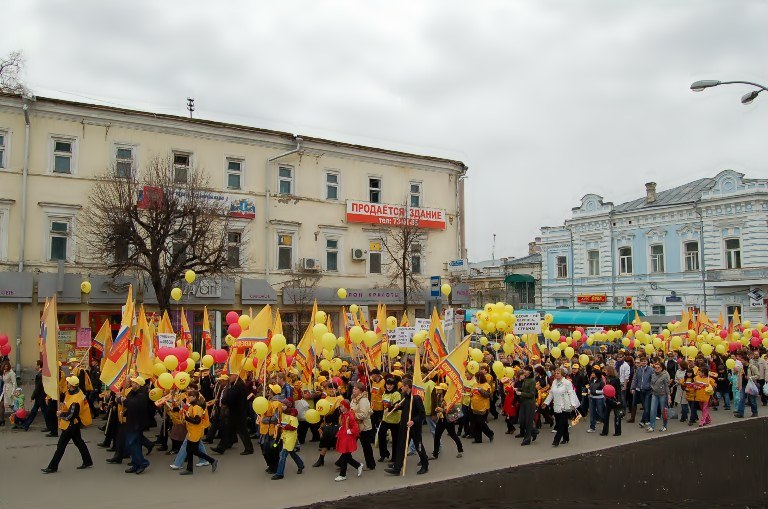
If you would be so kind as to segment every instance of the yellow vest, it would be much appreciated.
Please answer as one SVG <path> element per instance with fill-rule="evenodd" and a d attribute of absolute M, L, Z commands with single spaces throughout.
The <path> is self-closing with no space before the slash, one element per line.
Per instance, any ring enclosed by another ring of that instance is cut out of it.
<path fill-rule="evenodd" d="M 383 410 L 382 397 L 384 393 L 385 389 L 385 383 L 383 379 L 378 382 L 370 381 L 370 401 L 372 410 L 377 411 Z"/>
<path fill-rule="evenodd" d="M 72 404 L 77 403 L 80 407 L 80 413 L 90 412 L 89 406 L 85 402 L 85 395 L 79 390 L 74 394 L 67 392 L 63 403 L 60 409 L 63 414 L 67 413 Z M 72 421 L 69 421 L 59 418 L 59 427 L 62 431 L 68 429 Z M 77 421 L 82 420 L 80 417 Z"/>
<path fill-rule="evenodd" d="M 198 405 L 193 405 L 187 410 L 186 415 L 190 417 L 201 417 L 201 422 L 198 424 L 193 424 L 187 421 L 184 421 L 187 429 L 187 440 L 190 442 L 199 442 L 203 436 L 204 430 L 209 426 L 206 410 Z"/>
<path fill-rule="evenodd" d="M 383 394 L 383 402 L 387 403 L 384 413 L 383 421 L 390 424 L 396 424 L 400 422 L 401 418 L 401 410 L 399 409 L 388 414 L 391 410 L 402 398 L 400 391 L 393 391 L 395 392 Z"/>
<path fill-rule="evenodd" d="M 298 418 L 285 413 L 282 417 L 281 421 L 283 425 L 289 425 L 295 428 L 294 430 L 289 430 L 283 429 L 281 436 L 283 443 L 283 449 L 290 452 L 294 450 L 297 442 L 297 438 Z"/>

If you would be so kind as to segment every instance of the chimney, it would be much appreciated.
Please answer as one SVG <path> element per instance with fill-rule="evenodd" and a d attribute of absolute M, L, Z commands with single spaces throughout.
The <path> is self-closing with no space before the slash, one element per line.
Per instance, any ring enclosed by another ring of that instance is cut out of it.
<path fill-rule="evenodd" d="M 656 182 L 650 182 L 645 184 L 646 190 L 646 203 L 652 203 L 656 201 Z"/>

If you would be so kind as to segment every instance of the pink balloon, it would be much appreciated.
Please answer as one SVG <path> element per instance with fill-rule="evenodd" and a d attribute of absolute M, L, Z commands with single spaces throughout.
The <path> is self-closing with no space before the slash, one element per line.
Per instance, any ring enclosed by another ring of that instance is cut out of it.
<path fill-rule="evenodd" d="M 577 327 L 576 330 L 580 332 L 582 334 L 586 333 L 585 332 L 585 329 L 582 327 Z"/>
<path fill-rule="evenodd" d="M 728 331 L 726 330 L 721 330 L 719 333 L 720 337 L 723 339 L 727 338 L 728 334 Z"/>
<path fill-rule="evenodd" d="M 162 361 L 169 355 L 169 349 L 166 347 L 157 348 L 156 357 Z"/>
<path fill-rule="evenodd" d="M 615 389 L 613 385 L 608 384 L 604 386 L 603 391 L 604 396 L 608 397 L 609 398 L 615 398 L 616 394 L 616 393 Z"/>
<path fill-rule="evenodd" d="M 9 338 L 8 336 L 4 334 L 0 334 L 0 347 L 9 343 Z"/>
<path fill-rule="evenodd" d="M 228 333 L 232 336 L 236 338 L 242 333 L 242 329 L 238 323 L 233 323 L 229 325 L 228 329 Z"/>
<path fill-rule="evenodd" d="M 215 352 L 218 351 L 214 348 L 209 348 L 206 350 L 206 354 L 209 355 L 210 355 L 215 358 Z"/>
<path fill-rule="evenodd" d="M 222 349 L 217 349 L 213 355 L 214 359 L 217 363 L 222 363 L 226 361 L 228 356 L 226 350 Z"/>
<path fill-rule="evenodd" d="M 183 347 L 177 347 L 174 354 L 180 361 L 185 360 L 190 357 L 190 353 L 188 349 Z"/>
<path fill-rule="evenodd" d="M 293 365 L 295 356 L 286 356 L 286 362 L 288 367 L 290 367 Z"/>
<path fill-rule="evenodd" d="M 254 368 L 258 368 L 259 359 L 258 361 L 258 359 L 254 357 L 252 360 L 252 365 L 253 363 Z"/>
<path fill-rule="evenodd" d="M 761 339 L 760 337 L 752 336 L 750 340 L 750 344 L 754 347 L 759 347 L 761 343 Z"/>
<path fill-rule="evenodd" d="M 0 354 L 7 356 L 11 352 L 11 348 L 10 344 L 5 344 L 1 346 L 0 347 Z"/>
<path fill-rule="evenodd" d="M 753 329 L 752 332 L 752 336 L 755 337 L 759 337 L 760 335 L 759 331 L 757 329 Z M 2 344 L 2 342 L 0 339 L 0 344 Z"/>
<path fill-rule="evenodd" d="M 179 371 L 186 371 L 187 367 L 187 360 L 184 360 L 180 362 L 177 367 Z"/>
<path fill-rule="evenodd" d="M 236 324 L 239 318 L 239 317 L 238 313 L 234 311 L 231 311 L 226 314 L 226 321 L 228 325 Z"/>

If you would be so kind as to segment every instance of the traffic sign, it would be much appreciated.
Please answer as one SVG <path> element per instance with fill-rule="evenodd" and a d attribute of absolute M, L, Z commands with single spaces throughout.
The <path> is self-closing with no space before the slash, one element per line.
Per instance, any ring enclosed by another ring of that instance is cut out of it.
<path fill-rule="evenodd" d="M 440 297 L 441 280 L 441 276 L 430 276 L 430 297 Z"/>

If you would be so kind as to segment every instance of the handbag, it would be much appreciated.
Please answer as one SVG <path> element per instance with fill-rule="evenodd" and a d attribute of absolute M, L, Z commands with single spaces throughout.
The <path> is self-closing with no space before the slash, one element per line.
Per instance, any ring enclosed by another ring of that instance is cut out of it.
<path fill-rule="evenodd" d="M 746 386 L 745 391 L 746 394 L 755 396 L 759 394 L 759 390 L 757 385 L 754 381 L 754 380 L 750 378 Z"/>

